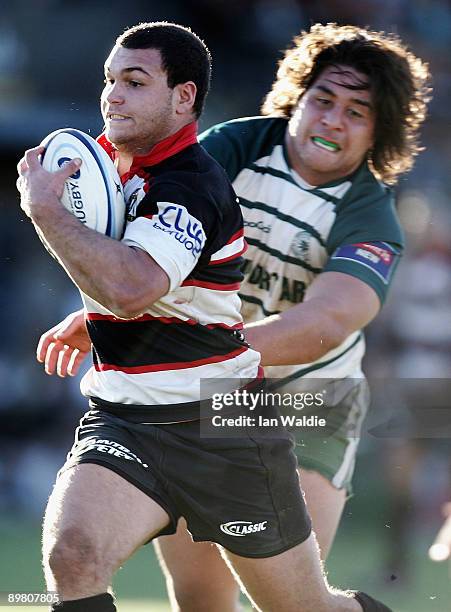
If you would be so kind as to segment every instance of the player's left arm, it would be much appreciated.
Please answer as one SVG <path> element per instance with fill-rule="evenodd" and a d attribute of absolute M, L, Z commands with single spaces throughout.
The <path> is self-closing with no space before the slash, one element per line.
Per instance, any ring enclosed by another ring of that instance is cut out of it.
<path fill-rule="evenodd" d="M 138 315 L 169 291 L 169 279 L 167 274 L 148 253 L 141 249 L 132 247 L 103 235 L 83 225 L 61 205 L 60 200 L 65 180 L 78 169 L 79 165 L 74 159 L 57 172 L 51 173 L 43 169 L 38 158 L 43 151 L 41 146 L 27 151 L 18 166 L 19 176 L 18 187 L 21 194 L 21 207 L 33 223 L 37 231 L 43 235 L 46 243 L 77 287 L 84 293 L 121 318 L 131 318 Z"/>
<path fill-rule="evenodd" d="M 309 287 L 303 302 L 288 309 L 282 313 L 245 325 L 246 338 L 254 348 L 262 354 L 262 365 L 287 365 L 313 362 L 341 344 L 351 333 L 365 327 L 378 313 L 381 303 L 376 291 L 366 283 L 355 277 L 342 272 L 325 272 L 320 274 Z"/>

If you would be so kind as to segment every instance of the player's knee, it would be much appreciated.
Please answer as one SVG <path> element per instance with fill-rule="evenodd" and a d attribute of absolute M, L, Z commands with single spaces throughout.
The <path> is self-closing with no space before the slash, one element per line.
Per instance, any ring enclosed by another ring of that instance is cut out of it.
<path fill-rule="evenodd" d="M 190 583 L 184 579 L 179 581 L 175 580 L 173 583 L 173 593 L 176 601 L 181 612 L 195 612 L 202 610 L 203 601 L 210 600 L 210 598 L 207 591 L 203 590 L 200 582 L 196 580 Z"/>
<path fill-rule="evenodd" d="M 88 534 L 83 528 L 77 527 L 71 527 L 61 532 L 50 547 L 44 546 L 43 562 L 45 567 L 50 571 L 57 583 L 74 583 L 85 582 L 86 580 L 95 581 L 106 568 L 105 562 L 96 546 Z"/>

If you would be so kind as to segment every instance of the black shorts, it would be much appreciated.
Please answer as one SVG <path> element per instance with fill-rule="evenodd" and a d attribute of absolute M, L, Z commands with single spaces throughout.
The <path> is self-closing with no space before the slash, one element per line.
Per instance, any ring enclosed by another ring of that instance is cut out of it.
<path fill-rule="evenodd" d="M 238 438 L 201 438 L 199 420 L 167 425 L 135 424 L 102 410 L 90 410 L 81 420 L 76 432 L 75 441 L 61 472 L 77 464 L 94 463 L 111 469 L 155 500 L 170 516 L 170 524 L 157 535 L 174 534 L 179 516 L 185 517 L 194 541 L 211 541 L 238 555 L 255 558 L 273 556 L 291 548 L 307 539 L 311 531 L 311 524 L 300 489 L 292 440 L 288 433 L 277 438 L 257 437 L 252 430 Z"/>

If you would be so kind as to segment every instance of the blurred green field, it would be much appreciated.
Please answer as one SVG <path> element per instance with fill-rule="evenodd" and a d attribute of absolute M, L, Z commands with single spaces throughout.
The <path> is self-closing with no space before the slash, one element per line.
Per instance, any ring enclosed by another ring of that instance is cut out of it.
<path fill-rule="evenodd" d="M 354 521 L 351 502 L 329 563 L 329 580 L 334 585 L 361 589 L 378 595 L 397 612 L 451 612 L 451 591 L 447 565 L 430 563 L 425 556 L 429 538 L 413 543 L 411 560 L 412 572 L 409 584 L 383 583 L 381 577 L 384 545 L 390 529 L 368 531 L 365 525 Z M 43 591 L 39 554 L 39 525 L 9 519 L 0 520 L 0 591 Z M 119 612 L 169 612 L 163 580 L 152 547 L 148 546 L 139 551 L 117 574 L 114 586 L 118 599 Z M 32 606 L 8 606 L 5 610 L 41 612 L 47 608 Z"/>
<path fill-rule="evenodd" d="M 337 538 L 327 565 L 329 582 L 334 586 L 363 590 L 380 598 L 396 612 L 451 612 L 451 565 L 431 563 L 427 557 L 427 550 L 438 527 L 439 517 L 420 517 L 412 527 L 409 545 L 409 573 L 404 580 L 390 578 L 390 574 L 384 564 L 387 554 L 387 545 L 390 540 L 396 545 L 396 530 L 391 528 L 388 495 L 382 479 L 377 477 L 378 473 L 370 457 L 363 456 L 355 479 L 355 496 L 347 504 Z M 29 523 L 16 517 L 0 515 L 0 591 L 43 591 L 44 587 L 40 565 L 40 527 L 38 522 Z M 118 612 L 170 612 L 164 582 L 152 546 L 145 546 L 135 554 L 116 575 L 114 587 L 118 602 Z M 8 607 L 4 610 L 42 612 L 46 607 Z"/>

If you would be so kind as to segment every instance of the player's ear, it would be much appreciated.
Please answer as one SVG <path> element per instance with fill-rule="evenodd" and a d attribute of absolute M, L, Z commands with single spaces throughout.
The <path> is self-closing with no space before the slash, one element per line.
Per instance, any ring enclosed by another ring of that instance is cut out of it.
<path fill-rule="evenodd" d="M 183 114 L 192 113 L 196 97 L 197 91 L 197 87 L 193 81 L 189 81 L 187 82 L 178 84 L 174 88 L 176 114 Z"/>

